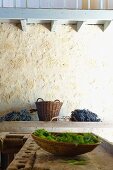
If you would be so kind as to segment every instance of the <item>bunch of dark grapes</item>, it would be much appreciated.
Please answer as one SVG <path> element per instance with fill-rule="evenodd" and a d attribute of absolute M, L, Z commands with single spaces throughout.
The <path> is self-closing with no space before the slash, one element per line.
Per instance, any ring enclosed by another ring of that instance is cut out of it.
<path fill-rule="evenodd" d="M 21 110 L 20 112 L 16 112 L 14 111 L 6 114 L 0 117 L 0 122 L 5 121 L 30 121 L 31 119 L 30 113 L 25 109 Z"/>
<path fill-rule="evenodd" d="M 100 122 L 101 120 L 102 119 L 98 118 L 97 114 L 94 113 L 88 110 L 82 109 L 84 110 L 77 109 L 73 111 L 72 112 L 71 117 L 71 121 L 78 121 L 93 122 Z"/>

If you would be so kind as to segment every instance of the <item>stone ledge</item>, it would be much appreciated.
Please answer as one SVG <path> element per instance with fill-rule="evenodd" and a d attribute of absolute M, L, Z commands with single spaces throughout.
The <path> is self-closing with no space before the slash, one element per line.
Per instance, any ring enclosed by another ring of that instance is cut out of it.
<path fill-rule="evenodd" d="M 0 123 L 0 132 L 19 132 L 23 133 L 25 132 L 29 133 L 33 132 L 36 128 L 44 128 L 51 131 L 55 132 L 59 131 L 57 132 L 69 131 L 76 132 L 76 130 L 88 131 L 92 131 L 94 129 L 113 129 L 113 123 L 103 122 L 66 122 L 62 121 L 56 122 L 55 121 L 53 122 L 47 121 L 49 122 L 41 121 L 9 121 L 5 121 Z"/>

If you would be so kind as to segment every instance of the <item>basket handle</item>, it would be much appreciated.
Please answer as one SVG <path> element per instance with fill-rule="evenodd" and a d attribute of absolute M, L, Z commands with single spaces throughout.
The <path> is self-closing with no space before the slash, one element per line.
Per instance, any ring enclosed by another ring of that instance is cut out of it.
<path fill-rule="evenodd" d="M 57 119 L 58 121 L 59 116 L 55 116 L 57 117 L 53 117 L 50 121 L 54 121 L 52 120 Z"/>
<path fill-rule="evenodd" d="M 70 116 L 57 116 L 55 117 L 54 117 L 50 120 L 53 121 L 55 119 L 59 120 L 57 121 L 61 120 L 66 121 L 70 121 Z"/>
<path fill-rule="evenodd" d="M 44 101 L 42 98 L 38 98 L 37 101 L 38 102 L 40 101 L 38 100 Z"/>
<path fill-rule="evenodd" d="M 30 113 L 36 112 L 38 110 L 36 109 L 30 109 Z"/>
<path fill-rule="evenodd" d="M 60 100 L 57 99 L 53 102 L 59 102 L 60 104 Z"/>

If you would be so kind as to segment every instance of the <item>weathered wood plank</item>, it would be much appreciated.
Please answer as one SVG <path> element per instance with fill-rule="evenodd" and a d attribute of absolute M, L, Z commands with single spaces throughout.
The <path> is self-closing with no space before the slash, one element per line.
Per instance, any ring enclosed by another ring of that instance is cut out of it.
<path fill-rule="evenodd" d="M 35 154 L 38 148 L 39 148 L 34 141 L 30 138 L 29 138 L 18 153 L 16 154 L 15 158 L 8 167 L 7 170 L 17 170 L 21 168 L 22 169 L 27 170 L 31 170 L 35 159 Z"/>
<path fill-rule="evenodd" d="M 97 147 L 97 148 L 90 152 L 83 155 L 81 155 L 78 157 L 57 157 L 45 151 L 36 145 L 34 141 L 33 141 L 30 137 L 19 152 L 20 153 L 16 154 L 15 158 L 11 163 L 7 169 L 10 170 L 14 169 L 16 170 L 20 167 L 26 170 L 30 169 L 28 170 L 48 169 L 57 170 L 60 166 L 60 170 L 76 170 L 74 169 L 81 170 L 85 170 L 89 169 L 94 170 L 100 169 L 105 170 L 112 170 L 113 166 L 113 160 L 112 162 L 113 156 L 108 153 L 100 146 Z M 76 165 L 69 163 L 69 160 L 79 160 L 77 159 L 85 160 L 85 165 Z M 109 165 L 108 163 L 109 161 Z"/>
<path fill-rule="evenodd" d="M 33 166 L 33 170 L 44 169 L 45 169 L 45 166 L 48 169 L 57 170 L 60 166 L 60 170 L 76 170 L 74 169 L 81 170 L 95 170 L 99 169 L 106 170 L 112 170 L 113 166 L 113 160 L 112 162 L 113 156 L 108 153 L 100 146 L 90 152 L 86 154 L 82 155 L 79 156 L 78 159 L 85 160 L 86 164 L 84 165 L 79 165 L 68 163 L 69 160 L 76 160 L 77 158 L 77 157 L 67 157 L 69 158 L 63 157 L 56 157 L 51 154 L 48 153 L 42 150 L 41 149 L 37 151 L 36 156 L 36 158 Z M 108 163 L 109 161 L 109 165 Z"/>

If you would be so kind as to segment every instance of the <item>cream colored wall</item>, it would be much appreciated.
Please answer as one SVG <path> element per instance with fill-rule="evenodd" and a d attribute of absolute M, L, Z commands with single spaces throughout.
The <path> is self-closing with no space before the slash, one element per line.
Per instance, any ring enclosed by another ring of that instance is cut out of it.
<path fill-rule="evenodd" d="M 75 31 L 73 26 L 60 26 L 56 33 L 49 31 L 49 25 L 28 25 L 28 32 L 22 32 L 16 25 L 7 23 L 5 24 L 0 24 L 0 113 L 2 114 L 5 112 L 11 111 L 15 109 L 17 110 L 24 107 L 29 109 L 34 106 L 34 103 L 39 96 L 46 100 L 50 100 L 59 99 L 64 102 L 60 114 L 65 115 L 70 115 L 71 111 L 78 108 L 82 109 L 85 108 L 97 113 L 102 119 L 106 121 L 108 120 L 113 121 L 113 32 L 112 28 L 104 32 L 97 26 L 93 26 L 89 25 L 85 26 L 78 32 Z"/>

